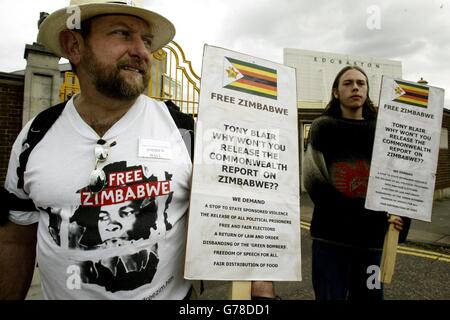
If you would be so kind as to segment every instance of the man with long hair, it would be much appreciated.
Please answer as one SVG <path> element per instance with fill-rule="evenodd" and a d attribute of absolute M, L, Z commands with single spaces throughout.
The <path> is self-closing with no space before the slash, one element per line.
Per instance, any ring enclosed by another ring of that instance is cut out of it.
<path fill-rule="evenodd" d="M 344 300 L 348 299 L 383 300 L 383 285 L 367 285 L 369 276 L 368 267 L 380 265 L 384 236 L 390 223 L 401 232 L 400 241 L 405 240 L 410 220 L 403 218 L 390 219 L 386 212 L 377 212 L 365 209 L 364 205 L 369 175 L 376 120 L 376 111 L 369 96 L 369 86 L 367 74 L 358 66 L 347 66 L 338 73 L 332 85 L 331 99 L 322 116 L 315 120 L 311 127 L 308 145 L 304 162 L 303 173 L 305 186 L 314 204 L 314 210 L 311 224 L 312 248 L 312 277 L 316 300 Z"/>

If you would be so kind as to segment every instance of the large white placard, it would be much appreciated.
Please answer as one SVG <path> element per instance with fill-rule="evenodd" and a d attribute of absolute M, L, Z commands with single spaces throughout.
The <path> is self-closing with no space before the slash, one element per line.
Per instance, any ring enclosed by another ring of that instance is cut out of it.
<path fill-rule="evenodd" d="M 444 93 L 443 89 L 387 77 L 383 76 L 375 138 L 365 207 L 374 210 L 385 211 L 396 215 L 408 217 L 425 221 L 431 221 L 432 207 L 443 113 Z"/>
<path fill-rule="evenodd" d="M 292 68 L 254 57 L 212 46 L 205 46 L 203 61 L 201 89 L 196 133 L 193 174 L 185 271 L 185 277 L 189 279 L 232 280 L 281 280 L 292 281 L 301 280 L 298 133 L 295 72 Z"/>

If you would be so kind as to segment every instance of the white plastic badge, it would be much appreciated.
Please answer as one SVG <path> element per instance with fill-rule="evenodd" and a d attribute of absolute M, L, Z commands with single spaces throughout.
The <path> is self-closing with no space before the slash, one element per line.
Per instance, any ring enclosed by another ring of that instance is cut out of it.
<path fill-rule="evenodd" d="M 173 155 L 172 154 L 172 150 L 169 143 L 166 141 L 139 138 L 139 143 L 138 156 L 146 158 L 165 159 L 172 159 Z"/>

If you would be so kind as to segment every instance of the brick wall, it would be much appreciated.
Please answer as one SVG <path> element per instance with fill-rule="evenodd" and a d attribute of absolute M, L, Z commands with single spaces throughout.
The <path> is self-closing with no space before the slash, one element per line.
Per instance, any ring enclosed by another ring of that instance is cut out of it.
<path fill-rule="evenodd" d="M 24 76 L 20 75 L 13 75 L 0 72 L 0 183 L 2 187 L 5 180 L 12 145 L 16 138 L 22 127 L 23 94 L 24 88 Z"/>
<path fill-rule="evenodd" d="M 437 190 L 441 189 L 450 188 L 450 149 L 449 148 L 445 149 L 439 149 L 438 163 L 436 179 L 436 184 L 435 189 Z M 447 129 L 448 139 L 450 143 L 450 111 L 446 110 L 444 111 L 442 127 Z"/>

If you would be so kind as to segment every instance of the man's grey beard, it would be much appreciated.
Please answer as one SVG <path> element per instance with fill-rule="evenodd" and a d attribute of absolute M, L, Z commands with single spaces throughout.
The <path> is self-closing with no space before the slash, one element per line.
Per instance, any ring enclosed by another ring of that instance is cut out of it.
<path fill-rule="evenodd" d="M 150 75 L 149 68 L 147 64 L 135 58 L 131 58 L 127 61 L 118 62 L 115 66 L 104 66 L 94 55 L 90 49 L 84 58 L 83 61 L 87 71 L 92 78 L 96 89 L 98 91 L 106 96 L 120 100 L 133 100 L 141 95 L 148 86 Z M 124 80 L 120 74 L 121 68 L 126 65 L 130 65 L 145 71 L 142 74 L 142 82 L 136 85 L 134 85 Z"/>

